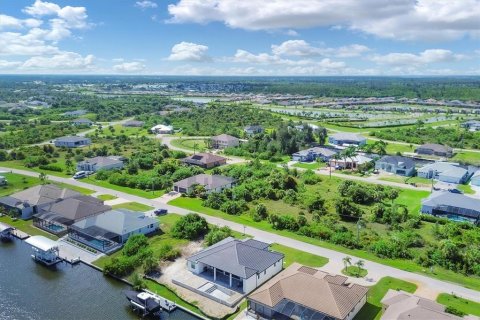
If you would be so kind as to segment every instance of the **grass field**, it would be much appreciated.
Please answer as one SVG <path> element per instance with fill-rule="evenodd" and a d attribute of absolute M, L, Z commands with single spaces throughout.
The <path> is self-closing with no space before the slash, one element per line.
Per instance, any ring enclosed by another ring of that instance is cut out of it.
<path fill-rule="evenodd" d="M 118 124 L 113 126 L 113 134 L 108 125 L 104 125 L 102 131 L 103 135 L 107 136 L 111 136 L 113 135 L 118 136 L 123 134 L 127 136 L 145 136 L 149 134 L 147 129 L 135 127 L 124 127 L 120 124 Z"/>
<path fill-rule="evenodd" d="M 7 185 L 0 186 L 0 196 L 11 195 L 9 194 L 15 193 L 36 185 L 40 184 L 40 180 L 38 178 L 26 176 L 21 175 L 12 173 L 2 173 L 1 175 L 7 179 Z"/>
<path fill-rule="evenodd" d="M 102 195 L 98 195 L 97 198 L 104 201 L 113 200 L 118 198 L 118 197 L 108 194 L 100 194 Z"/>
<path fill-rule="evenodd" d="M 467 314 L 475 315 L 480 317 L 480 303 L 454 296 L 454 295 L 443 293 L 437 297 L 437 302 L 446 306 L 452 307 Z"/>
<path fill-rule="evenodd" d="M 63 188 L 67 188 L 78 192 L 85 195 L 90 195 L 94 193 L 95 193 L 95 191 L 90 189 L 85 188 L 69 184 L 57 182 L 51 182 L 51 183 Z"/>
<path fill-rule="evenodd" d="M 135 202 L 127 202 L 123 203 L 115 205 L 112 206 L 113 209 L 125 209 L 133 211 L 145 212 L 154 209 L 153 207 L 141 203 Z"/>
<path fill-rule="evenodd" d="M 189 138 L 184 139 L 180 138 L 181 139 L 175 139 L 171 141 L 171 144 L 176 147 L 181 148 L 188 149 L 193 151 L 194 149 L 197 151 L 201 152 L 205 151 L 207 146 L 206 147 L 205 140 L 203 139 L 187 139 Z"/>
<path fill-rule="evenodd" d="M 370 320 L 379 319 L 381 315 L 382 308 L 381 301 L 389 289 L 398 290 L 402 290 L 410 293 L 414 293 L 418 287 L 414 284 L 398 279 L 390 277 L 385 277 L 376 282 L 378 283 L 370 288 L 367 294 L 367 302 L 364 306 L 355 317 L 354 320 Z"/>
<path fill-rule="evenodd" d="M 8 216 L 1 216 L 0 221 L 9 225 L 32 236 L 37 235 L 45 236 L 46 237 L 51 239 L 56 240 L 59 238 L 55 236 L 40 229 L 33 226 L 33 220 L 24 220 L 18 219 L 14 221 Z"/>
<path fill-rule="evenodd" d="M 456 151 L 456 153 L 453 158 L 449 159 L 455 162 L 468 163 L 474 165 L 480 165 L 480 153 L 476 152 L 466 151 Z"/>
<path fill-rule="evenodd" d="M 314 170 L 321 168 L 326 167 L 326 163 L 322 162 L 316 162 L 308 163 L 300 162 L 294 164 L 293 167 L 305 169 L 309 169 Z"/>
<path fill-rule="evenodd" d="M 33 168 L 29 168 L 25 167 L 23 161 L 19 160 L 12 160 L 10 161 L 4 161 L 0 162 L 0 166 L 6 167 L 14 169 L 26 170 L 36 172 L 40 174 L 42 172 L 46 173 L 48 175 L 56 176 L 61 177 L 68 178 L 72 176 L 65 173 L 40 169 L 37 167 Z M 60 161 L 54 164 L 62 167 L 65 165 Z"/>
<path fill-rule="evenodd" d="M 342 274 L 349 276 L 358 278 L 362 278 L 366 276 L 368 273 L 368 271 L 366 269 L 357 267 L 358 266 L 348 266 L 348 267 L 341 270 Z"/>
<path fill-rule="evenodd" d="M 148 191 L 126 187 L 119 186 L 108 183 L 110 182 L 105 181 L 97 180 L 93 178 L 89 179 L 83 179 L 82 182 L 88 183 L 94 185 L 107 188 L 118 191 L 123 192 L 134 195 L 149 199 L 157 198 L 158 197 L 162 196 L 165 192 L 164 190 Z"/>
<path fill-rule="evenodd" d="M 275 251 L 285 254 L 284 263 L 285 268 L 295 262 L 311 267 L 315 267 L 316 268 L 321 267 L 328 263 L 329 259 L 321 256 L 319 256 L 309 253 L 285 246 L 278 244 L 272 244 L 270 248 Z"/>

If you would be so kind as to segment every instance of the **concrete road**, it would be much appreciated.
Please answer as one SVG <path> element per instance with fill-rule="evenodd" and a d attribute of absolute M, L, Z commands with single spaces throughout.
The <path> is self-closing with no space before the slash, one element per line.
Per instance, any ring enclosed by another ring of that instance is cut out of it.
<path fill-rule="evenodd" d="M 475 301 L 480 302 L 480 292 L 460 286 L 460 285 L 435 279 L 422 275 L 402 270 L 374 262 L 363 259 L 365 262 L 365 267 L 368 271 L 368 276 L 364 283 L 373 284 L 380 279 L 384 277 L 389 276 L 416 283 L 419 287 L 419 293 L 428 291 L 430 297 L 433 293 L 453 293 L 458 296 Z M 343 265 L 342 259 L 347 255 L 346 254 L 317 246 L 276 234 L 250 227 L 245 227 L 244 225 L 196 212 L 212 224 L 229 227 L 235 231 L 245 233 L 261 240 L 272 243 L 276 243 L 321 256 L 329 258 L 329 263 L 321 269 L 340 274 Z M 94 190 L 103 194 L 111 194 L 132 201 L 143 203 L 158 208 L 165 208 L 174 213 L 185 215 L 193 211 L 162 203 L 155 199 L 147 199 L 102 187 L 96 186 L 69 178 L 65 178 L 53 176 L 48 176 L 48 180 L 66 183 Z M 38 173 L 22 170 L 0 167 L 0 170 L 24 175 L 37 177 Z M 352 256 L 354 262 L 360 258 Z"/>

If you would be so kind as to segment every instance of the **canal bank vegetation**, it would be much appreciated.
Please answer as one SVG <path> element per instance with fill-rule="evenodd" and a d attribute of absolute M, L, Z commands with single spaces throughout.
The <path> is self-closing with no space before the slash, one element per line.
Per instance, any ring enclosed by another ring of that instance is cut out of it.
<path fill-rule="evenodd" d="M 222 168 L 217 168 L 212 171 L 237 179 L 237 185 L 220 193 L 200 194 L 174 199 L 170 204 L 230 220 L 244 225 L 291 237 L 306 242 L 326 247 L 362 258 L 390 265 L 405 270 L 421 273 L 444 280 L 456 282 L 473 289 L 480 289 L 480 250 L 480 228 L 464 223 L 456 223 L 420 214 L 420 200 L 428 196 L 428 192 L 393 188 L 341 179 L 315 176 L 311 171 L 303 172 L 261 164 L 257 160 L 245 165 L 234 165 Z"/>

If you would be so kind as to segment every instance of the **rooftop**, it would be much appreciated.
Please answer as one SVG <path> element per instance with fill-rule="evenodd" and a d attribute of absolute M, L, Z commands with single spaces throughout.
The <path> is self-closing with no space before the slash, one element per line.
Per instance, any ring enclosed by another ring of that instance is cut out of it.
<path fill-rule="evenodd" d="M 434 207 L 444 206 L 448 206 L 461 208 L 474 211 L 478 213 L 473 217 L 477 218 L 480 214 L 480 199 L 473 198 L 462 194 L 454 193 L 446 191 L 440 191 L 432 193 L 428 198 L 422 200 L 422 204 Z"/>
<path fill-rule="evenodd" d="M 356 141 L 361 142 L 359 141 L 364 141 L 366 138 L 358 134 L 352 133 L 333 133 L 335 134 L 331 134 L 330 137 L 336 140 Z"/>
<path fill-rule="evenodd" d="M 436 171 L 438 175 L 439 174 L 451 176 L 462 177 L 469 171 L 465 169 L 454 164 L 446 162 L 434 162 L 436 163 L 429 164 L 420 168 L 419 171 L 423 172 L 428 171 Z"/>
<path fill-rule="evenodd" d="M 124 163 L 121 160 L 113 158 L 114 157 L 103 157 L 99 156 L 101 157 L 96 157 L 88 159 L 85 160 L 78 163 L 78 165 L 80 165 L 86 163 L 94 164 L 99 166 L 103 166 L 120 163 Z"/>
<path fill-rule="evenodd" d="M 239 139 L 233 136 L 225 134 L 220 134 L 222 135 L 214 136 L 211 138 L 212 140 L 229 141 L 238 141 Z"/>
<path fill-rule="evenodd" d="M 32 236 L 27 239 L 24 241 L 28 244 L 40 250 L 45 252 L 48 251 L 58 249 L 58 243 L 55 241 L 47 238 L 43 236 Z"/>
<path fill-rule="evenodd" d="M 26 202 L 32 205 L 39 205 L 54 202 L 63 199 L 81 195 L 79 192 L 72 190 L 64 188 L 60 188 L 55 185 L 49 184 L 45 185 L 41 185 L 35 186 L 11 195 L 7 198 L 19 200 L 17 201 L 21 202 Z"/>
<path fill-rule="evenodd" d="M 415 162 L 411 158 L 399 156 L 385 156 L 378 160 L 378 162 L 383 162 L 396 165 L 397 166 L 401 164 L 402 164 L 407 168 L 414 168 L 415 166 Z"/>
<path fill-rule="evenodd" d="M 199 174 L 199 175 L 194 176 L 175 182 L 174 185 L 183 188 L 188 188 L 196 184 L 202 185 L 207 187 L 210 189 L 215 189 L 222 186 L 233 183 L 236 180 L 230 177 L 218 175 Z"/>
<path fill-rule="evenodd" d="M 79 142 L 87 140 L 89 140 L 89 138 L 77 136 L 63 136 L 65 137 L 60 137 L 54 140 L 57 140 L 55 141 L 70 142 Z"/>
<path fill-rule="evenodd" d="M 217 268 L 233 274 L 242 278 L 247 279 L 256 274 L 265 270 L 283 258 L 283 254 L 270 251 L 267 250 L 269 245 L 256 240 L 248 241 L 242 241 L 229 237 L 189 257 L 187 260 L 190 261 L 200 262 Z"/>
<path fill-rule="evenodd" d="M 430 149 L 436 152 L 452 152 L 453 150 L 451 147 L 439 144 L 428 143 L 422 145 L 417 148 L 426 149 Z"/>
<path fill-rule="evenodd" d="M 199 153 L 192 155 L 181 160 L 184 161 L 191 161 L 200 163 L 205 164 L 225 160 L 225 158 L 214 154 L 206 153 Z"/>
<path fill-rule="evenodd" d="M 282 272 L 267 282 L 247 298 L 251 299 L 276 310 L 281 308 L 282 304 L 291 302 L 338 319 L 344 319 L 361 300 L 366 294 L 369 288 L 356 284 L 346 284 L 348 278 L 340 275 L 331 275 L 313 268 L 303 266 L 297 263 L 294 263 Z"/>

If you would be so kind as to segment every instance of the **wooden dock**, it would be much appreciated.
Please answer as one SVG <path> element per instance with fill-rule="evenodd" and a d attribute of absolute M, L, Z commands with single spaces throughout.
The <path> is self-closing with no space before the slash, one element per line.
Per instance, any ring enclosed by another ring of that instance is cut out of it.
<path fill-rule="evenodd" d="M 30 235 L 24 232 L 17 229 L 14 229 L 11 233 L 13 236 L 21 240 L 24 240 L 30 237 Z"/>

